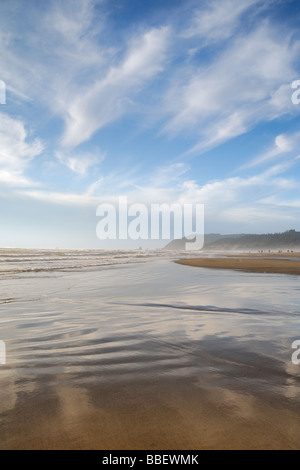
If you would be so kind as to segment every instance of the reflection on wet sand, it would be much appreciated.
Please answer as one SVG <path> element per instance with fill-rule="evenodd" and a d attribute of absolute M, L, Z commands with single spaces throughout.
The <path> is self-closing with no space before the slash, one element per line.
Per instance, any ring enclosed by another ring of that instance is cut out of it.
<path fill-rule="evenodd" d="M 25 273 L 1 281 L 5 298 L 18 300 L 0 306 L 1 338 L 7 345 L 7 364 L 0 367 L 0 449 L 203 449 L 226 448 L 298 448 L 300 440 L 300 401 L 299 386 L 300 368 L 291 363 L 291 342 L 299 336 L 299 290 L 297 277 L 216 271 L 196 270 L 161 260 L 150 264 L 109 267 L 99 270 L 46 274 L 38 273 L 30 277 Z"/>
<path fill-rule="evenodd" d="M 273 398 L 268 399 L 249 393 L 224 387 L 203 387 L 192 380 L 169 379 L 161 378 L 145 381 L 127 381 L 117 384 L 91 385 L 81 388 L 58 384 L 54 387 L 42 376 L 33 393 L 20 395 L 12 413 L 3 415 L 1 430 L 1 448 L 24 449 L 171 449 L 192 449 L 287 448 L 298 448 L 300 435 L 299 410 Z"/>

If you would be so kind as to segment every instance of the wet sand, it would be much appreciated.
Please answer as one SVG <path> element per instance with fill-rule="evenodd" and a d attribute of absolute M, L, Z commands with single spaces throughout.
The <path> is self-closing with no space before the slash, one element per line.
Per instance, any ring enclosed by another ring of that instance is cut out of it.
<path fill-rule="evenodd" d="M 249 272 L 277 274 L 281 274 L 300 275 L 300 260 L 280 259 L 269 259 L 259 258 L 249 255 L 249 258 L 244 257 L 231 257 L 230 259 L 224 258 L 202 258 L 184 259 L 176 261 L 176 263 L 188 266 L 219 269 L 231 269 Z"/>
<path fill-rule="evenodd" d="M 76 270 L 69 269 L 47 272 L 24 270 L 18 274 L 9 272 L 1 278 L 2 290 L 0 305 L 0 339 L 6 342 L 8 362 L 0 367 L 0 449 L 192 450 L 215 449 L 300 449 L 300 367 L 291 362 L 291 342 L 300 338 L 299 279 L 294 276 L 268 275 L 234 271 L 196 270 L 164 260 L 157 260 L 151 263 Z"/>
<path fill-rule="evenodd" d="M 66 449 L 131 450 L 191 450 L 214 449 L 299 449 L 300 427 L 300 409 L 291 407 L 287 401 L 278 402 L 274 396 L 266 399 L 248 391 L 231 390 L 226 387 L 205 386 L 205 375 L 202 379 L 203 387 L 195 380 L 166 379 L 162 377 L 155 380 L 126 382 L 77 388 L 63 384 L 59 385 L 53 394 L 46 390 L 47 379 L 44 384 L 44 394 L 33 394 L 23 398 L 16 409 L 12 421 L 9 416 L 2 418 L 0 449 L 47 449 L 62 450 Z"/>

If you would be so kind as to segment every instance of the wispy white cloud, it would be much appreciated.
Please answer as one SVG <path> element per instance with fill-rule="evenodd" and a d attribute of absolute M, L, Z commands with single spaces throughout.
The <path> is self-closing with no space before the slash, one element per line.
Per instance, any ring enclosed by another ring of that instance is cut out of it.
<path fill-rule="evenodd" d="M 285 176 L 288 165 L 273 165 L 265 171 L 249 177 L 232 177 L 210 182 L 200 187 L 196 181 L 185 181 L 182 186 L 179 203 L 204 203 L 206 218 L 206 226 L 211 227 L 225 227 L 231 231 L 241 231 L 259 233 L 270 230 L 285 230 L 298 225 L 298 214 L 293 209 L 297 207 L 296 201 L 288 196 L 291 191 L 298 192 L 299 184 L 297 180 L 290 176 Z M 285 208 L 278 202 L 286 200 Z"/>
<path fill-rule="evenodd" d="M 12 170 L 8 171 L 9 170 L 0 170 L 0 183 L 1 185 L 15 188 L 26 187 L 30 187 L 39 186 L 38 182 L 33 181 L 25 176 L 23 176 L 21 172 Z"/>
<path fill-rule="evenodd" d="M 12 186 L 32 186 L 36 184 L 24 175 L 24 173 L 30 162 L 42 152 L 44 148 L 43 143 L 38 139 L 29 140 L 28 133 L 25 128 L 24 123 L 20 120 L 12 118 L 3 113 L 0 113 L 0 183 Z"/>
<path fill-rule="evenodd" d="M 162 166 L 154 170 L 154 174 L 150 177 L 149 181 L 152 187 L 160 187 L 173 185 L 181 181 L 183 176 L 189 171 L 190 167 L 185 163 L 180 162 L 178 163 L 173 163 L 168 165 Z"/>
<path fill-rule="evenodd" d="M 221 212 L 219 217 L 219 221 L 223 226 L 226 222 L 231 228 L 231 230 L 235 230 L 253 233 L 258 233 L 287 230 L 297 225 L 297 213 L 293 212 L 287 212 L 285 208 L 281 207 L 276 204 L 272 205 L 269 204 L 265 205 L 257 205 L 245 205 L 241 207 L 231 207 Z"/>
<path fill-rule="evenodd" d="M 240 17 L 247 11 L 257 4 L 262 3 L 261 0 L 249 0 L 243 2 L 239 0 L 215 0 L 208 2 L 203 2 L 202 6 L 196 10 L 190 25 L 186 29 L 183 34 L 184 36 L 188 38 L 196 36 L 202 38 L 207 42 L 212 42 L 226 39 L 233 35 L 239 23 Z"/>
<path fill-rule="evenodd" d="M 66 165 L 69 169 L 78 174 L 84 176 L 90 168 L 100 164 L 105 158 L 105 154 L 104 154 L 97 149 L 92 150 L 94 151 L 84 152 L 73 152 L 65 154 L 61 151 L 56 152 L 56 156 L 60 163 Z"/>
<path fill-rule="evenodd" d="M 192 148 L 190 152 L 199 152 L 211 148 L 248 131 L 260 122 L 272 120 L 287 113 L 295 113 L 295 107 L 291 104 L 289 83 L 296 74 L 295 65 L 299 50 L 299 43 L 292 44 L 289 35 L 279 37 L 277 33 L 267 22 L 259 26 L 255 31 L 234 37 L 227 48 L 222 52 L 208 65 L 202 68 L 197 67 L 181 84 L 177 82 L 167 95 L 166 100 L 166 107 L 172 116 L 165 128 L 165 132 L 174 135 L 187 132 L 199 136 L 198 143 Z"/>
<path fill-rule="evenodd" d="M 297 159 L 299 150 L 300 138 L 300 131 L 292 134 L 281 134 L 276 137 L 273 146 L 261 155 L 248 162 L 241 167 L 241 169 L 251 168 L 258 165 L 267 164 L 281 157 L 285 158 L 290 155 L 292 159 Z M 289 163 L 286 160 L 285 163 Z"/>
<path fill-rule="evenodd" d="M 59 154 L 68 152 L 82 143 L 86 142 L 100 129 L 136 109 L 135 97 L 163 70 L 167 62 L 167 51 L 170 38 L 170 27 L 146 28 L 128 36 L 126 42 L 116 45 L 110 33 L 106 35 L 106 11 L 101 1 L 91 0 L 66 0 L 50 2 L 44 9 L 35 11 L 23 39 L 24 43 L 20 49 L 16 31 L 12 28 L 13 34 L 3 19 L 0 23 L 3 28 L 0 38 L 0 63 L 1 75 L 16 100 L 26 100 L 47 109 L 51 117 L 55 116 L 61 118 L 65 125 L 62 137 L 56 144 Z M 68 167 L 73 167 L 76 172 L 84 172 L 82 165 L 78 166 L 78 160 L 62 158 Z"/>
<path fill-rule="evenodd" d="M 188 168 L 184 165 L 178 164 L 175 168 L 171 165 L 168 170 L 173 173 L 176 184 L 170 185 L 167 179 L 156 180 L 156 169 L 141 186 L 138 175 L 129 181 L 125 188 L 120 180 L 118 186 L 116 176 L 104 177 L 94 182 L 86 191 L 81 194 L 49 192 L 43 190 L 23 191 L 22 194 L 33 198 L 61 204 L 95 205 L 104 202 L 117 201 L 119 196 L 126 195 L 131 202 L 140 202 L 145 204 L 158 203 L 200 203 L 205 205 L 211 214 L 233 207 L 247 206 L 255 204 L 262 205 L 269 197 L 287 192 L 299 186 L 298 182 L 291 177 L 283 176 L 291 163 L 274 165 L 261 173 L 247 177 L 231 177 L 214 181 L 201 185 L 194 180 L 188 180 L 185 175 Z M 113 183 L 114 189 L 112 193 L 106 189 Z"/>
<path fill-rule="evenodd" d="M 62 205 L 67 207 L 70 206 L 76 206 L 80 207 L 85 206 L 95 206 L 100 203 L 100 199 L 86 194 L 70 193 L 57 192 L 42 190 L 21 190 L 16 193 L 24 197 L 48 203 Z"/>
<path fill-rule="evenodd" d="M 297 112 L 290 99 L 290 80 L 297 75 L 293 63 L 299 51 L 299 45 L 292 43 L 288 34 L 278 35 L 277 31 L 266 22 L 246 31 L 238 27 L 245 13 L 253 12 L 269 3 L 253 0 L 242 2 L 235 0 L 216 0 L 204 3 L 196 12 L 184 34 L 175 34 L 171 25 L 149 29 L 128 39 L 127 43 L 112 47 L 113 41 L 106 40 L 105 33 L 107 14 L 103 3 L 95 0 L 52 1 L 44 10 L 38 10 L 38 18 L 33 15 L 31 27 L 26 31 L 24 47 L 20 50 L 15 37 L 2 20 L 3 30 L 0 35 L 0 67 L 10 90 L 15 90 L 15 96 L 41 102 L 65 122 L 65 130 L 60 141 L 65 151 L 89 140 L 98 130 L 119 119 L 136 108 L 135 100 L 138 93 L 153 82 L 162 70 L 166 71 L 168 79 L 160 89 L 166 87 L 166 99 L 162 102 L 157 99 L 160 116 L 171 116 L 163 129 L 172 135 L 187 133 L 199 138 L 191 153 L 205 150 L 246 132 L 259 122 L 276 118 L 288 112 Z M 209 64 L 202 67 L 186 68 L 186 62 L 172 64 L 172 51 L 178 47 L 185 54 L 190 48 L 190 39 L 199 37 L 213 40 L 227 37 L 229 41 L 226 48 L 211 55 Z M 147 114 L 153 110 L 153 102 L 147 102 Z M 174 74 L 175 83 L 169 89 L 170 78 Z M 178 77 L 183 75 L 184 80 L 178 84 Z M 95 6 L 98 13 L 95 22 Z"/>
<path fill-rule="evenodd" d="M 270 168 L 262 173 L 248 177 L 232 177 L 221 180 L 213 181 L 201 186 L 195 181 L 184 181 L 182 188 L 182 194 L 181 198 L 194 203 L 199 202 L 221 208 L 229 205 L 227 204 L 238 205 L 244 202 L 248 203 L 253 200 L 258 201 L 266 195 L 288 190 L 298 187 L 298 183 L 291 178 L 279 176 L 286 171 L 286 167 L 278 165 Z"/>
<path fill-rule="evenodd" d="M 22 10 L 25 6 L 20 2 L 16 1 L 14 7 L 16 11 L 14 17 L 9 13 L 0 17 L 1 32 L 0 37 L 0 62 L 1 78 L 5 80 L 9 90 L 18 98 L 36 101 L 47 106 L 54 112 L 62 112 L 66 98 L 73 93 L 73 87 L 78 88 L 78 81 L 81 86 L 88 84 L 94 76 L 95 70 L 99 71 L 110 53 L 108 48 L 102 48 L 94 37 L 103 29 L 98 17 L 96 24 L 94 14 L 95 0 L 66 0 L 48 2 L 42 8 L 30 8 L 30 17 L 26 17 L 27 23 L 23 25 L 22 20 Z M 5 1 L 3 8 L 3 14 L 6 9 L 10 10 L 10 2 Z M 14 24 L 13 18 L 18 22 Z M 27 28 L 25 32 L 22 28 Z"/>
<path fill-rule="evenodd" d="M 271 197 L 265 198 L 262 202 L 264 203 L 269 205 L 267 206 L 276 206 L 278 207 L 287 209 L 292 208 L 299 209 L 300 207 L 300 199 L 294 198 L 296 199 L 281 199 L 275 196 L 269 196 Z M 289 214 L 287 214 L 288 218 Z"/>
<path fill-rule="evenodd" d="M 111 122 L 115 121 L 131 109 L 133 97 L 152 79 L 163 70 L 168 39 L 168 28 L 160 28 L 151 30 L 132 40 L 123 62 L 118 66 L 110 67 L 103 78 L 99 79 L 84 93 L 80 93 L 67 104 L 65 110 L 66 130 L 62 140 L 63 146 L 74 147 L 89 139 L 95 132 Z"/>

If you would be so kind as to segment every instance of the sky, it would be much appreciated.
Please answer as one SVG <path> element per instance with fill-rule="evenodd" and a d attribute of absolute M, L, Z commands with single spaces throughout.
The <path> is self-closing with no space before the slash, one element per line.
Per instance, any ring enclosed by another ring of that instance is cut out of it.
<path fill-rule="evenodd" d="M 300 6 L 298 0 L 110 0 L 0 0 L 0 247 L 71 248 L 152 247 L 151 242 L 102 241 L 97 238 L 96 229 L 99 219 L 96 214 L 99 204 L 117 204 L 119 197 L 127 197 L 130 203 L 205 204 L 205 233 L 268 233 L 300 228 L 300 105 L 291 98 L 298 90 L 292 88 L 293 81 L 300 80 Z"/>

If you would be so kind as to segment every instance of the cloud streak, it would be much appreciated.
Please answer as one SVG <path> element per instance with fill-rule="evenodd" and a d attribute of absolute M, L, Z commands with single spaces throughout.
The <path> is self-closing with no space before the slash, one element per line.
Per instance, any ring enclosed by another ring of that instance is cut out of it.
<path fill-rule="evenodd" d="M 184 37 L 188 38 L 195 37 L 195 36 L 203 39 L 207 43 L 218 41 L 230 38 L 233 35 L 239 24 L 239 21 L 242 15 L 247 12 L 254 6 L 262 3 L 261 0 L 250 0 L 246 2 L 242 2 L 239 0 L 214 0 L 204 5 L 206 6 L 196 10 L 195 15 L 188 28 L 184 32 Z"/>
<path fill-rule="evenodd" d="M 261 155 L 248 162 L 239 169 L 243 169 L 242 170 L 269 163 L 284 156 L 285 162 L 288 162 L 287 157 L 294 159 L 298 159 L 299 152 L 300 136 L 300 131 L 292 134 L 281 134 L 276 137 L 273 145 L 271 148 Z"/>
<path fill-rule="evenodd" d="M 152 79 L 163 69 L 168 39 L 168 28 L 161 28 L 151 30 L 132 41 L 125 58 L 119 66 L 111 67 L 104 78 L 96 81 L 85 93 L 81 93 L 72 98 L 71 102 L 66 104 L 66 129 L 61 144 L 66 147 L 75 147 L 87 140 L 98 130 L 118 119 L 132 108 L 132 98 Z"/>
<path fill-rule="evenodd" d="M 297 73 L 295 67 L 300 46 L 299 41 L 292 45 L 289 36 L 279 37 L 268 23 L 264 23 L 250 33 L 243 36 L 235 37 L 227 48 L 219 54 L 215 60 L 204 67 L 198 67 L 181 83 L 176 83 L 167 94 L 166 107 L 170 111 L 171 118 L 165 126 L 164 131 L 172 136 L 188 132 L 198 136 L 198 141 L 189 152 L 194 153 L 202 152 L 247 132 L 261 122 L 273 120 L 287 113 L 295 113 L 290 97 L 290 82 Z"/>
<path fill-rule="evenodd" d="M 28 167 L 31 161 L 36 157 L 41 154 L 44 148 L 43 143 L 38 139 L 28 140 L 28 133 L 25 128 L 24 123 L 20 120 L 14 119 L 1 112 L 0 115 L 0 183 L 11 186 L 32 186 L 36 184 L 28 178 L 24 176 L 24 172 Z"/>

